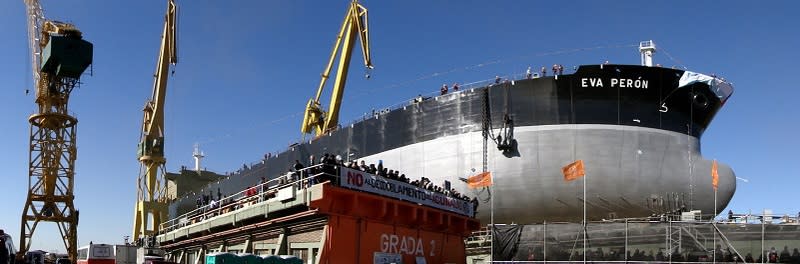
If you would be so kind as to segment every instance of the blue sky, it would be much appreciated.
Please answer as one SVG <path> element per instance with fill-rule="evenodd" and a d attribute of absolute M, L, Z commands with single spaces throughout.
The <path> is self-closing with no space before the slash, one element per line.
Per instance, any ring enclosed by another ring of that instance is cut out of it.
<path fill-rule="evenodd" d="M 666 66 L 683 65 L 694 71 L 717 74 L 734 83 L 736 91 L 712 123 L 702 139 L 702 155 L 728 163 L 742 179 L 730 207 L 737 212 L 770 208 L 779 213 L 798 213 L 797 192 L 800 181 L 796 150 L 800 148 L 797 100 L 800 95 L 796 49 L 800 44 L 796 1 L 659 1 L 457 1 L 368 1 L 363 3 L 369 10 L 374 69 L 370 80 L 365 80 L 359 58 L 354 59 L 341 117 L 345 123 L 366 112 L 405 101 L 418 94 L 435 92 L 442 83 L 464 83 L 524 72 L 527 66 L 596 64 L 609 59 L 612 63 L 639 64 L 638 41 L 654 39 L 661 49 L 655 61 Z M 169 85 L 166 114 L 166 155 L 170 172 L 191 163 L 192 144 L 199 142 L 207 157 L 204 166 L 218 172 L 232 171 L 299 138 L 300 115 L 309 97 L 313 96 L 347 5 L 346 0 L 334 1 L 180 1 L 179 63 Z M 74 92 L 69 106 L 79 119 L 75 205 L 81 210 L 79 245 L 95 242 L 121 243 L 122 237 L 131 233 L 136 178 L 140 169 L 135 155 L 142 119 L 141 108 L 152 91 L 152 81 L 166 1 L 42 1 L 48 18 L 75 23 L 95 46 L 93 75 L 82 78 L 84 86 Z M 35 111 L 34 97 L 23 92 L 31 84 L 24 1 L 0 1 L 0 125 L 0 165 L 4 169 L 0 176 L 0 227 L 18 239 L 21 213 L 27 187 L 28 116 Z M 40 224 L 32 247 L 64 251 L 54 224 Z"/>

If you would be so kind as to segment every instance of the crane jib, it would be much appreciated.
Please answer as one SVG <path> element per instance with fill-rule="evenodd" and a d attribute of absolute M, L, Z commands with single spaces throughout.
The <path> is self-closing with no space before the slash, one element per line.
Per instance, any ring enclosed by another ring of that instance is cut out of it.
<path fill-rule="evenodd" d="M 367 20 L 367 9 L 356 1 L 352 1 L 350 6 L 346 14 L 327 64 L 321 76 L 322 77 L 315 97 L 311 99 L 307 105 L 301 126 L 301 133 L 309 133 L 313 130 L 318 137 L 334 130 L 338 127 L 339 110 L 344 92 L 349 64 L 351 58 L 355 37 L 360 39 L 363 61 L 368 70 L 373 68 L 370 53 L 369 33 Z M 334 84 L 327 113 L 321 110 L 319 100 L 323 90 L 332 70 L 337 54 L 339 55 L 339 61 Z"/>

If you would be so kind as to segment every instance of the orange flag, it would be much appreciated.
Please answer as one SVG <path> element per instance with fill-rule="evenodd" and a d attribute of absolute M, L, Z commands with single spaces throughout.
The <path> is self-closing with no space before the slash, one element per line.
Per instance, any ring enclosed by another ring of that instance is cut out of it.
<path fill-rule="evenodd" d="M 486 187 L 493 185 L 491 173 L 489 172 L 484 172 L 479 174 L 469 177 L 467 181 L 468 185 L 469 188 L 473 188 Z"/>
<path fill-rule="evenodd" d="M 567 181 L 571 181 L 579 178 L 584 176 L 585 174 L 584 165 L 582 160 L 578 160 L 562 168 L 562 172 L 564 176 L 564 180 Z"/>
<path fill-rule="evenodd" d="M 718 166 L 716 160 L 714 160 L 712 164 L 711 174 L 712 178 L 712 185 L 715 191 L 717 190 L 718 186 L 718 180 L 719 182 L 718 175 Z"/>

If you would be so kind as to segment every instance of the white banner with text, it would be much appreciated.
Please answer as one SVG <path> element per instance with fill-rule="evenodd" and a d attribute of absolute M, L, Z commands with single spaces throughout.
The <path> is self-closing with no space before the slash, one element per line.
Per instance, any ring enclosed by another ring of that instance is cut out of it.
<path fill-rule="evenodd" d="M 361 171 L 343 167 L 340 168 L 341 182 L 341 186 L 348 188 L 391 197 L 402 200 L 420 204 L 452 212 L 471 217 L 474 215 L 474 209 L 471 202 L 456 198 L 446 196 L 445 194 L 432 191 L 415 186 L 411 184 L 374 175 Z"/>

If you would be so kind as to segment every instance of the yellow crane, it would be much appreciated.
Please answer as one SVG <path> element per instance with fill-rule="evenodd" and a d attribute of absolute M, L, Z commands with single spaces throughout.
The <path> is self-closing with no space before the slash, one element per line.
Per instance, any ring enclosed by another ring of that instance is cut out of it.
<path fill-rule="evenodd" d="M 155 73 L 152 97 L 146 103 L 143 110 L 144 114 L 142 129 L 138 146 L 138 159 L 140 163 L 140 172 L 138 177 L 137 194 L 137 202 L 135 206 L 135 217 L 132 237 L 134 241 L 138 242 L 140 238 L 151 237 L 157 234 L 161 223 L 167 216 L 167 202 L 166 183 L 164 179 L 166 160 L 164 156 L 164 108 L 168 77 L 170 66 L 177 64 L 176 25 L 177 6 L 173 0 L 168 0 L 167 8 L 161 42 L 160 50 Z"/>
<path fill-rule="evenodd" d="M 373 68 L 370 56 L 370 52 L 367 9 L 355 0 L 350 3 L 350 4 L 331 54 L 327 65 L 321 76 L 321 80 L 315 98 L 311 98 L 308 102 L 306 107 L 303 121 L 301 125 L 301 133 L 308 133 L 315 132 L 317 137 L 336 129 L 338 125 L 339 113 L 354 43 L 356 36 L 360 38 L 364 63 L 368 70 Z M 323 112 L 321 108 L 320 98 L 327 80 L 332 69 L 334 61 L 341 45 L 342 52 L 339 57 L 339 61 L 329 107 L 328 112 Z"/>
<path fill-rule="evenodd" d="M 42 8 L 38 0 L 25 0 L 27 17 L 28 37 L 36 102 L 38 106 L 37 112 L 29 117 L 30 128 L 29 169 L 28 193 L 21 220 L 20 250 L 17 256 L 23 256 L 29 251 L 35 230 L 40 222 L 55 222 L 58 227 L 69 257 L 74 263 L 77 259 L 77 228 L 79 217 L 74 205 L 74 173 L 77 149 L 76 144 L 76 129 L 77 119 L 69 114 L 68 104 L 71 91 L 80 85 L 80 77 L 92 62 L 93 44 L 82 39 L 82 32 L 71 24 L 46 19 Z"/>

